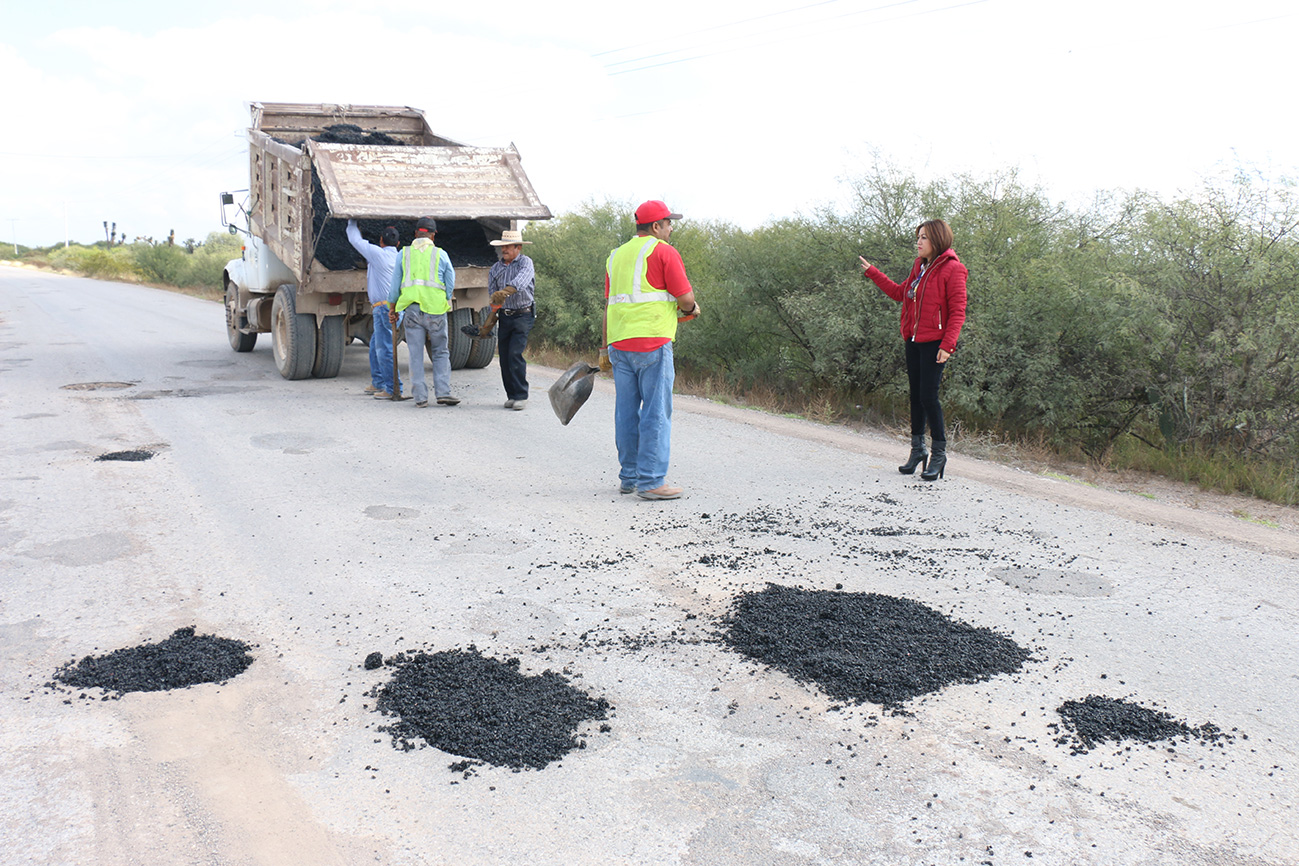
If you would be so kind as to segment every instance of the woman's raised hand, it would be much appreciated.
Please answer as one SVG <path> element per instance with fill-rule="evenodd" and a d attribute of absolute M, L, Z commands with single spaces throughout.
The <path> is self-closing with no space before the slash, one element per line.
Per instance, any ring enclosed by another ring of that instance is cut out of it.
<path fill-rule="evenodd" d="M 869 271 L 871 264 L 861 256 L 859 256 L 859 260 L 865 270 Z"/>

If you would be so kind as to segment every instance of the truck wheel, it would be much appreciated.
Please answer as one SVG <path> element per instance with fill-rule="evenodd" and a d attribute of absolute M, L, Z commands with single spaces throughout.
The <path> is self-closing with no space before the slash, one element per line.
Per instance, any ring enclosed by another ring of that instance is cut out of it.
<path fill-rule="evenodd" d="M 497 336 L 494 334 L 486 338 L 471 341 L 472 344 L 466 366 L 470 368 L 482 368 L 487 366 L 495 355 L 497 348 Z M 485 321 L 490 312 L 490 306 L 485 306 L 480 310 L 479 323 Z"/>
<path fill-rule="evenodd" d="M 295 287 L 282 286 L 277 290 L 272 307 L 272 329 L 273 353 L 276 365 L 283 378 L 290 380 L 299 380 L 310 377 L 315 360 L 316 344 L 316 329 L 314 315 L 296 313 Z"/>
<path fill-rule="evenodd" d="M 466 366 L 468 360 L 473 339 L 460 331 L 463 326 L 472 325 L 472 309 L 463 308 L 450 311 L 447 315 L 449 330 L 449 349 L 451 369 L 460 369 Z"/>
<path fill-rule="evenodd" d="M 237 324 L 240 317 L 238 306 L 238 289 L 233 283 L 226 286 L 225 299 L 225 308 L 227 329 L 230 346 L 234 351 L 244 353 L 252 351 L 255 346 L 257 338 L 257 333 L 244 333 L 238 330 Z"/>
<path fill-rule="evenodd" d="M 342 363 L 345 345 L 345 334 L 344 317 L 340 315 L 323 317 L 316 339 L 315 358 L 311 373 L 315 378 L 337 378 Z"/>

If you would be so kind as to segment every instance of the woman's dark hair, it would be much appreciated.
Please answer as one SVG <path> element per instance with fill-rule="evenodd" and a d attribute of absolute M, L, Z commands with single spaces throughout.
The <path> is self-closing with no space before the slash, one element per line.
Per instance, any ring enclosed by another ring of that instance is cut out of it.
<path fill-rule="evenodd" d="M 934 250 L 932 261 L 952 247 L 954 238 L 951 228 L 943 219 L 933 219 L 924 222 L 917 226 L 915 233 L 917 238 L 923 229 Z"/>

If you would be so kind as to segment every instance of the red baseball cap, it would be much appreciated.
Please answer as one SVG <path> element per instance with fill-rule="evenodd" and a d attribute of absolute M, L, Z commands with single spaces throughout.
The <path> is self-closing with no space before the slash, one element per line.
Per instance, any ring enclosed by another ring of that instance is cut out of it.
<path fill-rule="evenodd" d="M 635 211 L 634 218 L 637 225 L 643 225 L 665 219 L 680 220 L 683 215 L 670 212 L 669 207 L 661 200 L 650 200 L 641 204 Z"/>

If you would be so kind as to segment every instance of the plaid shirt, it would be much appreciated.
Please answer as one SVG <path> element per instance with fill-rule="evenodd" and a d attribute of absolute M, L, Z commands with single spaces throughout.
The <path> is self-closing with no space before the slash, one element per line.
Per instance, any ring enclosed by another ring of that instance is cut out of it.
<path fill-rule="evenodd" d="M 519 310 L 533 305 L 535 300 L 535 274 L 533 262 L 527 255 L 519 254 L 509 266 L 498 260 L 490 269 L 488 290 L 489 294 L 512 285 L 517 291 L 505 300 L 503 306 L 504 310 Z"/>

